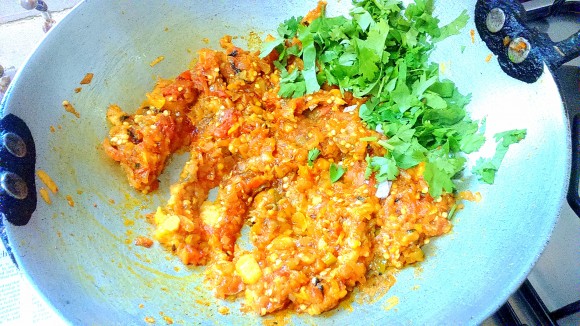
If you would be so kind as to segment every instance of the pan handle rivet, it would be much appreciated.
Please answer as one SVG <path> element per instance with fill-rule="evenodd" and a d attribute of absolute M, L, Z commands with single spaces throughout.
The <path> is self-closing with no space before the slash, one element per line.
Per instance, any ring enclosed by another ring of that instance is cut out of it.
<path fill-rule="evenodd" d="M 11 197 L 20 200 L 26 199 L 28 195 L 28 189 L 27 185 L 23 179 L 19 176 L 13 173 L 9 172 L 3 172 L 0 177 L 0 187 L 2 191 L 7 194 Z"/>
<path fill-rule="evenodd" d="M 511 61 L 516 64 L 521 63 L 526 59 L 530 52 L 531 46 L 528 40 L 522 37 L 517 37 L 510 42 L 508 49 L 508 56 Z"/>
<path fill-rule="evenodd" d="M 16 134 L 11 132 L 7 132 L 2 135 L 2 144 L 8 151 L 10 153 L 16 157 L 21 158 L 25 157 L 27 153 L 26 145 L 22 138 Z"/>
<path fill-rule="evenodd" d="M 486 20 L 486 25 L 488 30 L 492 33 L 496 33 L 500 31 L 504 26 L 506 20 L 506 16 L 503 10 L 498 8 L 493 8 L 488 14 Z"/>

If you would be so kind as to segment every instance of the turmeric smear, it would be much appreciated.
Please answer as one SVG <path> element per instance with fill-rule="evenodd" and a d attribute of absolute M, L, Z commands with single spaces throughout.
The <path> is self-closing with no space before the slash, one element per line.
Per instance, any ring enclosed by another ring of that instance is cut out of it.
<path fill-rule="evenodd" d="M 171 317 L 167 316 L 163 316 L 163 318 L 167 325 L 170 325 L 174 323 L 173 319 Z"/>
<path fill-rule="evenodd" d="M 150 63 L 150 66 L 153 67 L 165 59 L 165 57 L 163 56 L 159 56 Z"/>
<path fill-rule="evenodd" d="M 85 84 L 90 84 L 94 76 L 94 74 L 92 73 L 87 73 L 81 81 L 80 84 L 84 85 Z"/>
<path fill-rule="evenodd" d="M 75 202 L 74 201 L 70 195 L 68 195 L 65 197 L 70 207 L 74 207 L 75 206 Z"/>
<path fill-rule="evenodd" d="M 62 102 L 62 104 L 64 108 L 67 112 L 71 113 L 77 117 L 78 118 L 80 118 L 80 114 L 69 101 L 66 100 Z"/>
<path fill-rule="evenodd" d="M 490 62 L 493 56 L 492 54 L 488 54 L 488 55 L 485 59 L 486 62 Z"/>
<path fill-rule="evenodd" d="M 58 187 L 51 177 L 44 171 L 42 170 L 38 170 L 37 173 L 37 175 L 42 182 L 54 193 L 57 193 L 58 191 Z"/>
<path fill-rule="evenodd" d="M 474 202 L 480 202 L 482 198 L 481 193 L 478 192 L 474 193 L 470 191 L 463 191 L 458 194 L 458 199 L 461 200 L 466 200 Z"/>
<path fill-rule="evenodd" d="M 399 298 L 396 296 L 392 296 L 394 297 L 391 297 L 386 300 L 386 304 L 384 307 L 385 310 L 390 310 L 394 308 L 395 306 L 399 304 Z"/>
<path fill-rule="evenodd" d="M 475 42 L 475 31 L 476 30 L 472 29 L 470 31 L 471 42 L 474 44 Z"/>
<path fill-rule="evenodd" d="M 51 198 L 50 198 L 48 190 L 47 190 L 44 188 L 40 188 L 39 192 L 42 199 L 49 205 L 52 203 Z"/>
<path fill-rule="evenodd" d="M 504 46 L 508 46 L 510 43 L 511 42 L 511 38 L 509 36 L 505 36 L 503 40 L 503 44 Z"/>

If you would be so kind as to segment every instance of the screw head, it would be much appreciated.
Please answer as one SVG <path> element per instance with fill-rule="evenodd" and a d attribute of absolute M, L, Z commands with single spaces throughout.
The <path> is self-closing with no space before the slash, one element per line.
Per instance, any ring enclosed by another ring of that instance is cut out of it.
<path fill-rule="evenodd" d="M 518 64 L 521 63 L 526 60 L 526 59 L 529 54 L 531 49 L 531 45 L 528 40 L 522 37 L 515 37 L 510 43 L 508 47 L 508 56 L 511 62 Z"/>
<path fill-rule="evenodd" d="M 26 144 L 21 137 L 16 134 L 11 132 L 3 133 L 1 140 L 2 140 L 2 144 L 7 150 L 10 153 L 16 157 L 21 158 L 25 157 L 27 153 L 27 149 Z"/>
<path fill-rule="evenodd" d="M 35 9 L 38 3 L 38 1 L 36 0 L 21 0 L 20 3 L 23 8 L 27 10 L 30 10 Z"/>
<path fill-rule="evenodd" d="M 506 19 L 506 16 L 503 10 L 499 8 L 493 8 L 488 14 L 486 20 L 486 25 L 488 30 L 492 33 L 496 33 L 500 31 L 504 27 Z"/>
<path fill-rule="evenodd" d="M 3 172 L 0 177 L 0 187 L 2 191 L 7 194 L 13 198 L 20 200 L 26 199 L 28 195 L 28 189 L 27 185 L 23 179 L 19 176 L 11 172 Z"/>

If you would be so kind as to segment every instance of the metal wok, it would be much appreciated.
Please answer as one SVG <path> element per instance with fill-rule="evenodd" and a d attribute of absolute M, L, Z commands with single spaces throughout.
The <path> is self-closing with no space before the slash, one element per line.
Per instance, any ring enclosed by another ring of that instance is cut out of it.
<path fill-rule="evenodd" d="M 316 1 L 122 1 L 84 1 L 52 29 L 16 77 L 1 106 L 3 116 L 2 131 L 19 134 L 27 144 L 27 155 L 19 157 L 2 147 L 0 171 L 18 174 L 29 186 L 26 198 L 15 198 L 5 190 L 1 193 L 3 237 L 19 266 L 42 295 L 71 324 L 123 325 L 142 324 L 148 315 L 163 323 L 160 312 L 183 324 L 254 324 L 281 317 L 259 317 L 239 312 L 240 301 L 218 302 L 203 285 L 203 268 L 187 268 L 157 245 L 150 249 L 135 247 L 130 241 L 137 235 L 147 235 L 152 230 L 143 216 L 168 198 L 168 184 L 175 182 L 185 157 L 175 158 L 162 178 L 160 190 L 153 196 L 144 196 L 130 189 L 121 170 L 107 159 L 99 145 L 107 134 L 106 109 L 112 102 L 128 108 L 138 106 L 144 93 L 152 88 L 156 76 L 173 77 L 186 67 L 198 48 L 217 47 L 217 42 L 224 34 L 247 36 L 251 30 L 262 36 L 291 15 L 302 15 L 315 6 Z M 466 8 L 472 18 L 461 34 L 439 44 L 431 60 L 446 64 L 445 76 L 455 81 L 462 92 L 474 95 L 468 109 L 474 119 L 486 118 L 488 140 L 497 132 L 517 128 L 527 128 L 527 138 L 508 152 L 493 187 L 479 183 L 472 177 L 464 177 L 460 188 L 482 193 L 481 202 L 467 202 L 455 219 L 453 232 L 427 245 L 425 262 L 399 272 L 395 286 L 385 295 L 370 302 L 353 302 L 321 316 L 289 315 L 282 319 L 297 324 L 477 324 L 493 313 L 524 280 L 548 241 L 568 186 L 571 150 L 569 127 L 555 81 L 541 56 L 533 68 L 540 70 L 535 81 L 522 82 L 507 75 L 500 66 L 503 50 L 488 47 L 477 32 L 473 43 L 468 30 L 476 30 L 475 0 L 438 2 L 436 11 L 443 22 L 449 22 Z M 46 171 L 60 187 L 49 205 L 36 194 L 42 183 L 33 174 L 38 170 Z M 488 0 L 479 14 L 486 18 L 489 4 L 503 5 L 510 25 L 518 20 L 508 5 Z M 328 1 L 329 15 L 349 12 L 345 1 Z M 73 92 L 87 72 L 94 73 L 94 80 L 79 93 Z M 80 119 L 62 110 L 62 100 L 69 100 L 80 114 Z M 491 141 L 480 152 L 469 157 L 471 163 L 478 157 L 492 155 L 494 145 Z M 482 37 L 493 43 L 503 32 L 518 33 L 526 30 L 513 28 Z M 396 296 L 400 302 L 392 309 L 386 309 L 388 299 Z M 166 60 L 153 67 L 148 64 L 162 54 Z M 230 307 L 229 314 L 219 314 L 219 306 Z M 499 55 L 486 62 L 493 49 Z M 541 54 L 531 51 L 530 60 Z"/>

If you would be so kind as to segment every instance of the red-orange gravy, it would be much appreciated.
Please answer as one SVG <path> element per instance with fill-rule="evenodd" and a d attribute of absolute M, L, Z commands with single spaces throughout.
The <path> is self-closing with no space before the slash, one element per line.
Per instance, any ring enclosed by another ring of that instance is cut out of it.
<path fill-rule="evenodd" d="M 278 54 L 274 52 L 263 59 L 232 44 L 229 36 L 220 40 L 223 51 L 201 50 L 196 65 L 173 80 L 160 80 L 139 109 L 131 115 L 114 104 L 106 114 L 113 126 L 104 144 L 106 153 L 123 167 L 132 186 L 145 194 L 159 187 L 158 178 L 171 154 L 180 150 L 189 150 L 192 156 L 183 168 L 180 181 L 171 186 L 171 197 L 166 204 L 150 216 L 156 227 L 153 237 L 180 258 L 184 264 L 207 265 L 206 281 L 214 290 L 217 297 L 244 296 L 246 309 L 263 315 L 287 308 L 311 314 L 318 314 L 336 307 L 347 294 L 370 277 L 423 260 L 422 246 L 433 237 L 449 232 L 452 227 L 446 216 L 454 203 L 454 196 L 446 194 L 436 200 L 429 195 L 427 183 L 423 179 L 423 165 L 401 172 L 392 185 L 389 197 L 381 200 L 375 196 L 376 182 L 374 176 L 365 177 L 366 156 L 384 155 L 386 150 L 376 143 L 360 139 L 386 139 L 383 135 L 366 128 L 358 116 L 358 107 L 365 101 L 328 86 L 313 94 L 291 99 L 278 97 L 280 73 L 272 64 Z M 249 226 L 251 246 L 240 247 L 237 243 L 243 225 Z M 329 170 L 332 163 L 346 172 L 337 182 L 331 180 Z M 216 201 L 207 200 L 209 190 L 218 187 Z M 286 67 L 291 71 L 302 65 L 298 58 Z M 309 161 L 309 150 L 320 150 L 318 157 Z M 353 112 L 344 108 L 356 106 Z"/>

